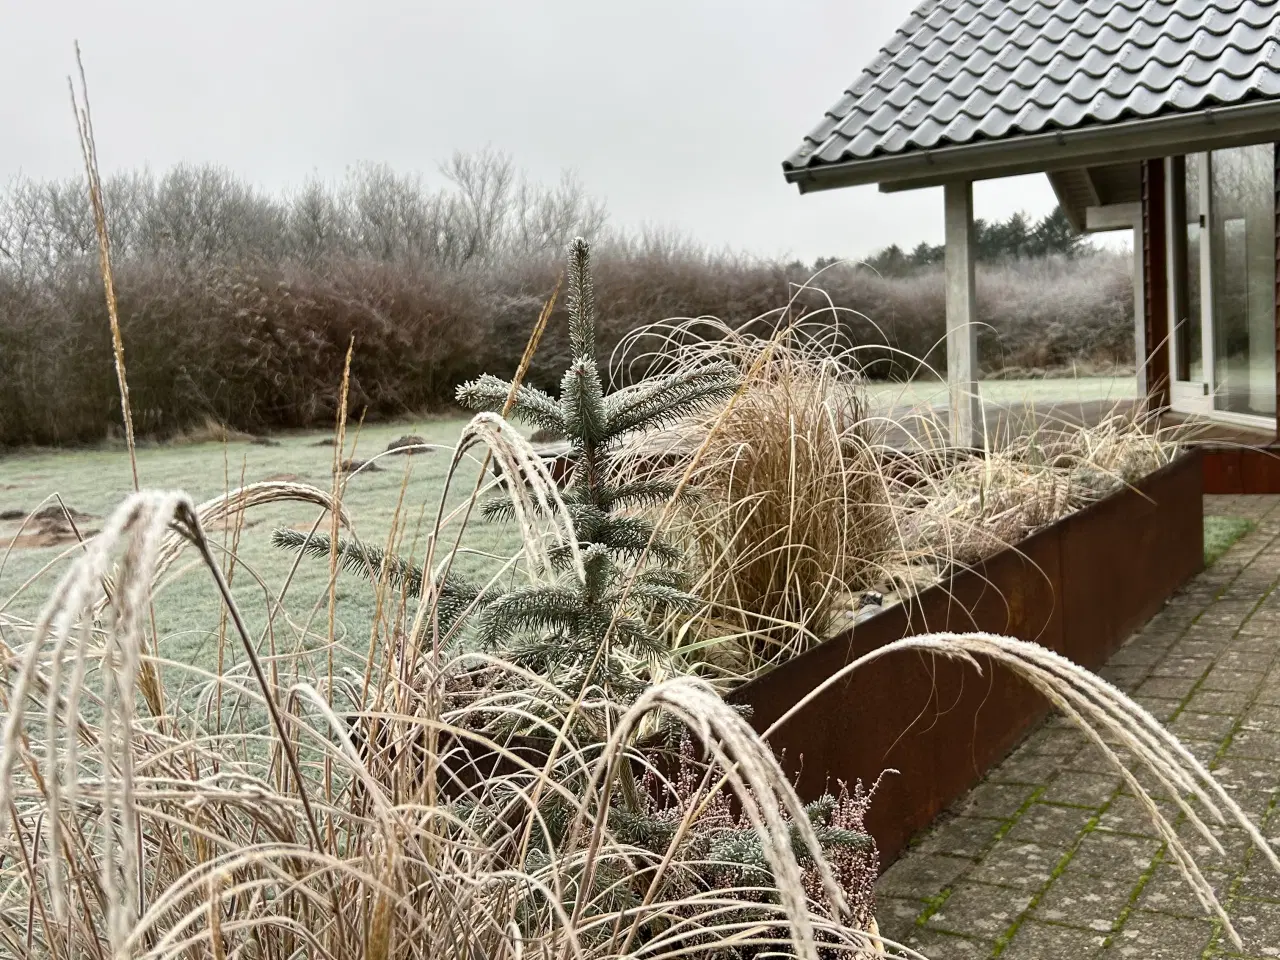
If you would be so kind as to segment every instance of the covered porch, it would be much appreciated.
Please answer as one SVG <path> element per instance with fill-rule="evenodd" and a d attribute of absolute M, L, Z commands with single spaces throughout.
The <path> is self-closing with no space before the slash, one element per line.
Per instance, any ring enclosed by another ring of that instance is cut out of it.
<path fill-rule="evenodd" d="M 1264 445 L 1276 440 L 1278 251 L 1276 126 L 1257 127 L 1205 112 L 1192 128 L 1183 123 L 1180 143 L 1134 135 L 1150 121 L 1092 130 L 1085 150 L 1064 136 L 1018 137 L 981 149 L 944 148 L 888 166 L 874 163 L 841 169 L 842 164 L 788 172 L 803 192 L 875 181 L 886 192 L 942 186 L 946 257 L 947 367 L 952 442 L 962 446 L 984 447 L 990 412 L 984 416 L 976 339 L 980 323 L 975 293 L 973 184 L 975 180 L 1027 173 L 1029 165 L 1046 174 L 1071 224 L 1084 233 L 1124 230 L 1132 236 L 1137 394 L 1176 422 L 1192 418 L 1209 426 L 1204 438 L 1230 444 Z M 1125 156 L 1140 152 L 1147 138 L 1149 156 Z"/>
<path fill-rule="evenodd" d="M 1081 232 L 1126 231 L 1132 236 L 1137 395 L 1173 418 L 1194 417 L 1259 447 L 1276 440 L 1277 352 L 1277 142 L 1280 138 L 1280 47 L 1274 40 L 1274 7 L 1244 0 L 1229 7 L 1194 3 L 1054 5 L 921 4 L 783 163 L 784 176 L 804 193 L 875 183 L 884 193 L 940 186 L 945 239 L 949 430 L 956 446 L 982 446 L 985 432 L 977 348 L 973 182 L 1019 175 L 1045 174 L 1072 225 Z"/>

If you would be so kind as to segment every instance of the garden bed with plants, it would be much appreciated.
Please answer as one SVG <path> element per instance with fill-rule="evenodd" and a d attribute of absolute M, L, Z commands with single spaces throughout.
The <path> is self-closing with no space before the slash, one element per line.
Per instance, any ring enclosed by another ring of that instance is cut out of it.
<path fill-rule="evenodd" d="M 752 726 L 763 732 L 844 667 L 905 637 L 931 633 L 989 633 L 1032 641 L 1087 668 L 1095 670 L 1183 584 L 1203 567 L 1202 475 L 1198 452 L 1188 452 L 1158 471 L 980 561 L 775 668 L 736 691 L 733 701 L 750 706 Z M 769 736 L 802 796 L 821 795 L 834 780 L 871 782 L 887 767 L 899 772 L 883 779 L 867 820 L 885 863 L 892 861 L 915 833 L 982 778 L 1049 709 L 1043 695 L 1014 673 L 995 665 L 981 678 L 966 663 L 898 654 L 872 660 L 811 698 Z"/>
<path fill-rule="evenodd" d="M 1133 416 L 1074 431 L 1052 424 L 974 455 L 947 451 L 929 414 L 905 431 L 917 447 L 889 450 L 890 423 L 868 409 L 855 355 L 837 324 L 803 326 L 785 309 L 754 332 L 696 322 L 638 333 L 623 346 L 624 388 L 599 364 L 587 243 L 574 241 L 565 283 L 571 356 L 557 397 L 521 382 L 552 310 L 544 310 L 513 382 L 483 376 L 458 388 L 459 403 L 478 412 L 458 438 L 438 501 L 413 505 L 407 469 L 394 524 L 380 547 L 360 541 L 342 498 L 349 480 L 345 406 L 336 427 L 332 492 L 296 482 L 258 482 L 197 506 L 181 493 L 136 492 L 65 559 L 65 574 L 34 622 L 0 608 L 9 671 L 0 793 L 13 830 L 0 835 L 0 949 L 51 956 L 420 958 L 689 957 L 865 958 L 884 954 L 873 923 L 880 844 L 887 853 L 968 774 L 943 748 L 976 751 L 973 724 L 952 710 L 934 724 L 952 735 L 902 758 L 914 768 L 880 780 L 893 757 L 884 740 L 911 701 L 972 704 L 981 721 L 998 685 L 1010 711 L 1036 716 L 1031 690 L 1125 753 L 1119 772 L 1150 812 L 1173 862 L 1238 947 L 1230 921 L 1176 830 L 1130 771 L 1154 772 L 1173 803 L 1193 792 L 1207 819 L 1237 824 L 1280 871 L 1280 858 L 1215 779 L 1138 705 L 1052 650 L 1095 662 L 1157 603 L 1118 578 L 1136 570 L 1168 586 L 1200 564 L 1199 469 Z M 273 540 L 299 563 L 327 563 L 328 584 L 319 598 L 263 589 L 249 620 L 229 581 L 256 575 L 235 562 L 243 512 L 288 499 L 323 508 L 310 527 L 278 529 Z M 219 622 L 189 624 L 217 636 L 217 662 L 209 667 L 166 657 L 153 600 L 177 577 L 208 576 L 224 603 Z M 479 578 L 454 569 L 472 519 L 512 525 L 523 546 Z M 831 746 L 815 761 L 814 709 L 829 712 L 824 733 L 864 742 L 865 766 L 846 766 Z M 569 456 L 552 471 L 507 418 L 569 438 Z M 368 619 L 344 624 L 337 614 L 339 577 L 373 593 Z M 844 690 L 814 692 L 805 679 L 843 678 L 860 643 L 872 658 Z M 988 627 L 1016 635 L 903 635 L 928 629 Z M 977 742 L 997 754 L 1017 736 L 1006 723 Z M 804 761 L 801 799 L 777 757 Z M 474 488 L 461 473 L 470 450 L 479 450 Z M 448 498 L 455 480 L 473 492 L 460 505 Z M 1198 813 L 1182 805 L 1190 826 L 1211 835 Z M 1023 679 L 998 680 L 998 661 Z M 905 781 L 935 794 L 902 794 Z M 221 548 L 205 531 L 229 531 Z"/>

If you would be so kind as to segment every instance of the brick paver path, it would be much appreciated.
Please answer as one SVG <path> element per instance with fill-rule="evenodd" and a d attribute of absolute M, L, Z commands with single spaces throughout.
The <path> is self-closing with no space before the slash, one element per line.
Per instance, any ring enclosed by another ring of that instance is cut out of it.
<path fill-rule="evenodd" d="M 935 960 L 999 957 L 1003 960 L 1087 960 L 1094 957 L 1181 960 L 1205 957 L 1280 958 L 1280 880 L 1237 829 L 1219 831 L 1226 858 L 1220 857 L 1184 824 L 1189 847 L 1216 888 L 1246 946 L 1236 954 L 1165 857 L 1153 826 L 1100 752 L 1063 718 L 1050 720 L 887 871 L 878 884 L 882 932 Z M 1268 837 L 1280 846 L 1280 602 L 1280 497 L 1206 497 L 1206 514 L 1248 516 L 1259 524 L 1215 565 L 1196 578 L 1116 654 L 1101 673 L 1146 706 L 1206 762 Z"/>

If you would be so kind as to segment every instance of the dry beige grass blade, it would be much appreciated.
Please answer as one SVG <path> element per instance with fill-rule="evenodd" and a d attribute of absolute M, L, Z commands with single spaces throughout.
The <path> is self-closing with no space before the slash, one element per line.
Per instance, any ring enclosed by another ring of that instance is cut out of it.
<path fill-rule="evenodd" d="M 737 404 L 723 417 L 684 426 L 686 444 L 705 445 L 705 454 L 691 481 L 701 496 L 685 526 L 702 562 L 698 591 L 726 614 L 741 617 L 740 628 L 784 651 L 804 649 L 806 635 L 827 635 L 848 592 L 875 585 L 881 559 L 894 545 L 888 492 L 879 461 L 883 430 L 869 418 L 861 374 L 828 353 L 803 342 L 798 329 L 768 341 L 734 338 L 729 349 L 747 375 Z M 793 624 L 790 639 L 770 624 Z M 772 657 L 761 647 L 752 653 L 766 662 Z"/>
<path fill-rule="evenodd" d="M 1218 842 L 1183 796 L 1190 793 L 1218 823 L 1229 817 L 1236 827 L 1243 829 L 1275 870 L 1280 874 L 1280 858 L 1258 829 L 1206 768 L 1141 706 L 1109 684 L 1061 656 L 1034 643 L 981 633 L 977 634 L 933 634 L 906 638 L 871 651 L 832 674 L 779 717 L 762 735 L 766 740 L 823 692 L 875 659 L 905 651 L 923 651 L 967 662 L 981 673 L 976 657 L 985 657 L 1010 669 L 1027 681 L 1082 729 L 1107 756 L 1149 815 L 1172 853 L 1179 870 L 1207 912 L 1214 914 L 1238 950 L 1243 948 L 1233 923 L 1174 828 L 1116 750 L 1121 747 L 1157 779 L 1199 832 L 1221 851 Z"/>
<path fill-rule="evenodd" d="M 125 705 L 144 654 L 139 624 L 174 517 L 195 542 L 252 657 L 252 646 L 192 506 L 181 495 L 143 493 L 115 512 L 73 565 L 38 623 L 15 676 L 0 762 L 0 802 L 13 809 L 19 837 L 29 824 L 43 823 L 55 842 L 27 873 L 0 863 L 0 929 L 6 936 L 17 916 L 38 918 L 28 927 L 37 953 L 67 957 L 111 953 L 160 960 L 250 955 L 423 958 L 483 955 L 498 960 L 535 956 L 607 960 L 617 930 L 640 930 L 654 960 L 737 944 L 750 951 L 780 949 L 814 957 L 816 942 L 835 955 L 862 957 L 872 940 L 816 911 L 803 892 L 788 832 L 793 821 L 823 864 L 799 805 L 773 759 L 738 716 L 700 685 L 681 680 L 656 690 L 629 715 L 628 724 L 657 707 L 689 721 L 753 792 L 745 801 L 766 833 L 783 898 L 774 907 L 746 887 L 688 891 L 678 879 L 696 868 L 679 849 L 648 851 L 617 841 L 604 804 L 626 735 L 602 753 L 570 746 L 564 762 L 548 772 L 507 753 L 515 766 L 474 786 L 464 805 L 423 804 L 420 793 L 393 786 L 394 766 L 363 753 L 324 696 L 304 683 L 292 691 L 285 763 L 293 772 L 286 790 L 272 784 L 270 757 L 231 709 L 224 726 L 205 732 L 187 722 L 153 731 L 130 716 Z M 66 688 L 33 751 L 22 747 L 26 708 L 46 689 L 33 665 L 46 661 L 56 668 L 69 653 L 71 678 L 59 669 L 56 690 Z M 103 687 L 103 737 L 78 750 L 64 731 L 90 681 Z M 672 866 L 670 883 L 638 909 L 614 898 L 618 879 L 586 884 L 587 876 L 646 879 L 662 862 Z M 81 642 L 105 571 L 120 550 L 117 598 L 93 643 Z M 532 797 L 540 791 L 584 825 L 582 843 L 551 829 Z M 426 723 L 484 746 L 483 739 L 445 719 L 429 698 L 423 715 L 385 718 L 408 729 Z M 256 667 L 258 703 L 272 713 L 272 729 L 283 730 L 274 708 L 277 693 Z M 308 797 L 322 798 L 324 758 L 345 787 L 310 811 Z M 527 823 L 548 850 L 511 859 Z M 316 818 L 332 818 L 343 849 L 322 847 Z M 558 729 L 557 711 L 578 709 L 575 699 L 558 695 L 545 700 Z M 538 677 L 524 677 L 537 698 Z"/>
<path fill-rule="evenodd" d="M 544 304 L 528 340 L 512 381 L 510 390 L 500 416 L 504 418 L 509 414 L 554 310 L 563 282 L 563 273 L 557 279 L 551 295 Z M 457 537 L 442 566 L 441 579 L 448 577 L 460 546 L 462 531 L 469 521 L 473 507 L 477 502 L 493 455 L 491 449 L 486 449 L 472 494 L 467 501 L 459 524 Z M 426 569 L 434 568 L 435 537 L 430 539 L 424 565 Z M 436 519 L 437 530 L 443 526 L 445 500 L 442 495 Z M 440 640 L 438 634 L 438 624 L 433 624 L 433 655 L 438 655 Z M 416 621 L 412 635 L 418 636 L 421 628 Z M 462 450 L 461 446 L 455 456 L 455 467 Z M 519 476 L 508 472 L 507 476 Z M 424 609 L 420 602 L 419 610 Z"/>
<path fill-rule="evenodd" d="M 692 556 L 697 592 L 708 600 L 708 609 L 694 621 L 671 622 L 672 644 L 690 667 L 730 685 L 752 676 L 853 624 L 867 590 L 892 602 L 931 584 L 954 567 L 972 565 L 1070 513 L 1139 480 L 1179 455 L 1188 431 L 1165 428 L 1147 408 L 1121 401 L 1096 424 L 1079 424 L 1065 411 L 1046 415 L 1035 406 L 1003 414 L 1015 427 L 978 453 L 951 449 L 938 410 L 926 408 L 888 416 L 868 406 L 857 346 L 849 346 L 834 307 L 797 317 L 789 308 L 735 330 L 708 318 L 662 324 L 636 331 L 615 353 L 615 380 L 727 358 L 743 370 L 744 388 L 724 408 L 635 440 L 619 457 L 619 471 L 641 479 L 656 473 L 700 495 L 662 509 L 668 532 Z"/>
<path fill-rule="evenodd" d="M 87 178 L 94 225 L 98 240 L 101 271 L 112 337 L 113 353 L 134 490 L 140 489 L 135 445 L 134 428 L 126 373 L 123 341 L 121 333 L 111 260 L 110 242 L 87 90 L 87 84 L 79 46 L 76 42 L 75 52 L 81 87 L 79 99 L 70 77 L 68 82 Z"/>
<path fill-rule="evenodd" d="M 285 481 L 262 481 L 251 483 L 203 502 L 193 508 L 202 528 L 215 528 L 254 509 L 280 502 L 310 503 L 329 513 L 333 508 L 334 502 L 329 493 L 309 484 Z M 153 591 L 192 541 L 177 529 L 170 531 L 164 540 L 153 569 L 154 581 L 152 585 Z M 109 601 L 109 596 L 104 596 L 94 606 L 94 617 L 100 617 Z M 339 507 L 336 513 L 342 526 L 350 528 L 350 517 Z M 108 575 L 106 582 L 109 592 L 115 573 Z"/>

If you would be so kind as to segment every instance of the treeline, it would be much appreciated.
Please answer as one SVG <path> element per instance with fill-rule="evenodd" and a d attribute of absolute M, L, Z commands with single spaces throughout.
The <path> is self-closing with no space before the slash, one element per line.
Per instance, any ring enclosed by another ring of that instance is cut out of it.
<path fill-rule="evenodd" d="M 980 218 L 974 220 L 975 260 L 986 263 L 1058 256 L 1073 258 L 1090 255 L 1096 252 L 1084 237 L 1073 230 L 1062 208 L 1058 206 L 1054 211 L 1035 222 L 1020 212 L 1013 213 L 1007 220 L 988 221 Z M 922 242 L 909 252 L 896 244 L 879 249 L 865 260 L 865 264 L 883 276 L 900 277 L 919 270 L 942 265 L 945 258 L 945 246 Z M 816 264 L 819 269 L 835 262 L 837 258 L 820 258 Z"/>
<path fill-rule="evenodd" d="M 944 300 L 940 270 L 928 264 L 898 276 L 843 264 L 823 272 L 818 289 L 795 293 L 811 277 L 812 267 L 714 253 L 671 234 L 624 234 L 609 227 L 606 209 L 569 176 L 550 186 L 530 182 L 501 154 L 454 156 L 435 183 L 375 166 L 358 168 L 337 185 L 314 183 L 286 196 L 266 195 L 217 167 L 183 167 L 164 173 L 112 177 L 105 186 L 135 423 L 143 434 L 162 437 L 212 417 L 246 432 L 332 425 L 343 358 L 353 336 L 352 409 L 376 419 L 450 404 L 456 384 L 482 372 L 513 374 L 534 318 L 555 285 L 565 245 L 576 234 L 595 238 L 601 351 L 608 351 L 631 330 L 665 318 L 713 316 L 737 325 L 792 303 L 791 315 L 833 304 L 848 341 L 860 345 L 873 376 L 906 376 L 916 371 L 903 353 L 939 370 L 943 367 Z M 19 180 L 0 197 L 0 445 L 99 441 L 120 421 L 93 225 L 83 187 L 77 183 Z M 987 367 L 1054 367 L 1075 361 L 1126 362 L 1131 352 L 1131 297 L 1126 257 L 1062 255 L 985 264 L 978 271 L 982 359 Z M 529 376 L 532 383 L 555 390 L 568 347 L 563 316 L 556 314 Z"/>

